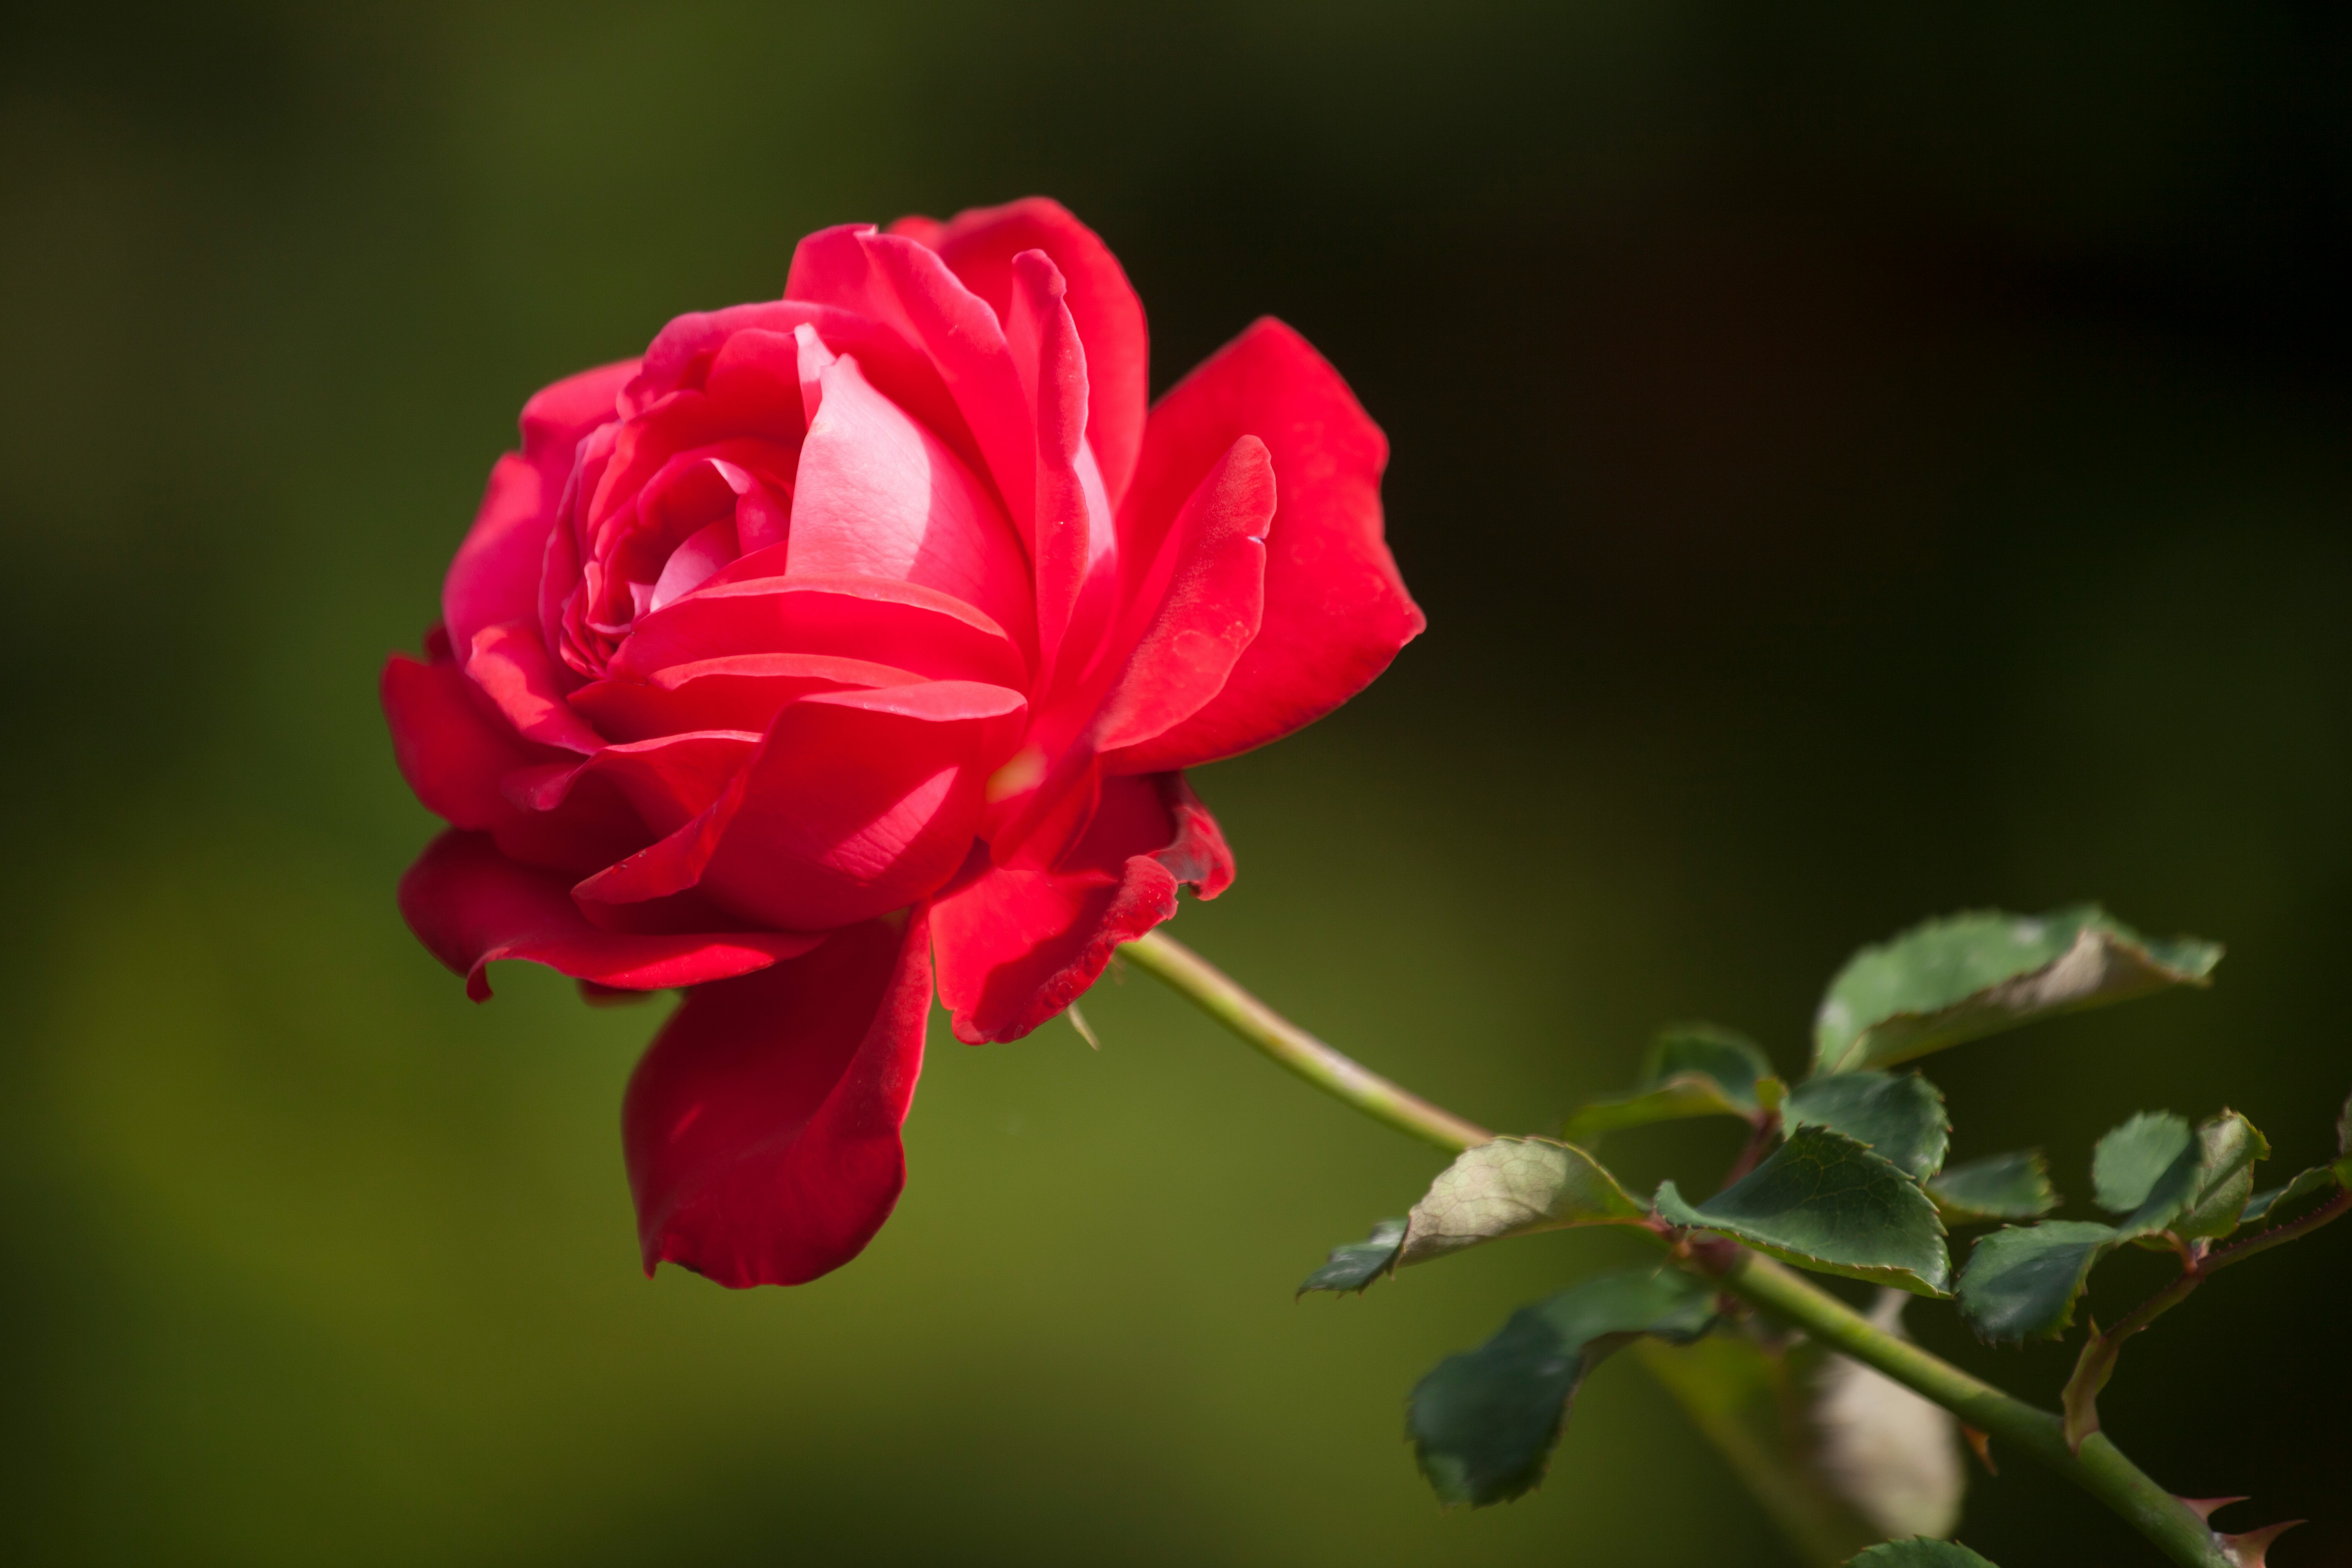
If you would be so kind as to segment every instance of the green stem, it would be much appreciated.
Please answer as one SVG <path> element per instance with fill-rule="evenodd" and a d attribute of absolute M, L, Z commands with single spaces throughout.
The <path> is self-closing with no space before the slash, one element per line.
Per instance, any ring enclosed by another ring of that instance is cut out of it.
<path fill-rule="evenodd" d="M 2131 1463 L 2103 1434 L 2092 1434 L 2077 1456 L 2066 1445 L 2060 1416 L 2016 1399 L 1895 1335 L 1879 1329 L 1836 1298 L 1763 1256 L 1740 1249 L 1728 1268 L 1712 1272 L 1723 1289 L 1804 1329 L 1821 1342 L 1949 1409 L 1965 1423 L 2016 1446 L 2105 1503 L 2183 1568 L 2236 1568 L 2216 1538 L 2194 1513 Z M 1240 1037 L 1313 1085 L 1391 1127 L 1454 1152 L 1490 1141 L 1494 1134 L 1369 1070 L 1286 1020 L 1189 948 L 1155 931 L 1121 946 L 1120 954 L 1177 990 Z M 1686 1255 L 1686 1265 L 1704 1269 L 1700 1255 Z"/>
<path fill-rule="evenodd" d="M 1393 1128 L 1454 1153 L 1493 1140 L 1494 1133 L 1429 1101 L 1358 1063 L 1288 1021 L 1190 948 L 1156 931 L 1119 947 L 1118 955 L 1169 984 L 1251 1046 L 1323 1091 Z"/>
<path fill-rule="evenodd" d="M 2317 1229 L 2352 1210 L 2352 1186 L 2341 1186 L 2330 1200 L 2298 1218 L 2210 1253 L 2200 1261 L 2200 1273 L 2209 1274 Z"/>
<path fill-rule="evenodd" d="M 1793 1271 L 1759 1255 L 1746 1252 L 1720 1279 L 1730 1292 L 1806 1330 L 1814 1339 L 1875 1369 L 1951 1411 L 1965 1423 L 2014 1445 L 2105 1503 L 2174 1561 L 2189 1568 L 2234 1568 L 2231 1560 L 2198 1516 L 2129 1461 L 2103 1433 L 2087 1436 L 2079 1456 L 2068 1449 L 2059 1415 L 2026 1404 L 1868 1321 L 1839 1300 L 1807 1282 Z"/>

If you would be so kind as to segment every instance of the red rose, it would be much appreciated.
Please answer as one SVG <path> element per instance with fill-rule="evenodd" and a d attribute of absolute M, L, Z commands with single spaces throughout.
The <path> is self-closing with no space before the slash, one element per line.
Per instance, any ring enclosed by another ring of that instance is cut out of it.
<path fill-rule="evenodd" d="M 1033 199 L 951 219 L 824 229 L 798 246 L 782 300 L 679 317 L 635 361 L 581 374 L 534 396 L 449 572 L 426 663 L 394 655 L 382 685 L 400 768 L 424 804 L 452 824 L 404 879 L 400 902 L 412 929 L 483 998 L 488 960 L 538 961 L 599 990 L 688 989 L 628 1086 L 623 1127 L 646 1268 L 671 1258 L 730 1286 L 805 1281 L 853 1258 L 885 1220 L 904 1182 L 900 1128 L 918 1075 L 933 979 L 963 1041 L 1016 1038 L 1064 1008 L 1098 975 L 1114 948 L 1171 916 L 1180 882 L 1213 898 L 1234 875 L 1218 827 L 1179 772 L 1284 736 L 1358 692 L 1423 625 L 1381 540 L 1382 437 L 1330 366 L 1286 326 L 1263 319 L 1148 409 L 1144 312 L 1109 250 L 1057 205 Z"/>

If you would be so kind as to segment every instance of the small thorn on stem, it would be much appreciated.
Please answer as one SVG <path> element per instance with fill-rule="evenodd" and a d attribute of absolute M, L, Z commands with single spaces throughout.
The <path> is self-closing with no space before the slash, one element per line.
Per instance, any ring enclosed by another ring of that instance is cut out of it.
<path fill-rule="evenodd" d="M 1990 1433 L 1964 1423 L 1959 1426 L 1963 1438 L 1989 1475 L 1999 1476 L 1999 1468 L 1992 1457 L 1990 1446 Z"/>
<path fill-rule="evenodd" d="M 2237 1496 L 2198 1499 L 2176 1496 L 2175 1500 L 2198 1516 L 2200 1521 L 2209 1522 L 2211 1515 L 2221 1508 L 2230 1504 L 2249 1500 L 2245 1495 Z"/>
<path fill-rule="evenodd" d="M 1099 1040 L 1076 1003 L 1073 1002 L 1066 1007 L 1066 1016 L 1076 1032 L 1088 1047 L 1097 1051 L 1101 1048 Z"/>
<path fill-rule="evenodd" d="M 2294 1520 L 2239 1534 L 2215 1534 L 2225 1554 L 2237 1568 L 2266 1568 L 2265 1556 L 2268 1546 L 2280 1535 L 2306 1521 Z"/>

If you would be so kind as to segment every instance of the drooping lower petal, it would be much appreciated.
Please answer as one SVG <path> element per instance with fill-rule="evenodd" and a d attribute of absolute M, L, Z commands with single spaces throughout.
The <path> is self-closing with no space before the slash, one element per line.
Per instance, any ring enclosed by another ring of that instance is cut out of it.
<path fill-rule="evenodd" d="M 697 984 L 747 973 L 808 951 L 821 937 L 789 932 L 731 931 L 629 935 L 603 930 L 589 921 L 572 901 L 564 876 L 527 868 L 505 856 L 488 835 L 451 829 L 433 842 L 401 880 L 398 898 L 403 915 L 420 942 L 451 970 L 467 977 L 467 994 L 478 1002 L 490 996 L 486 965 L 495 960 L 524 960 L 613 988 L 644 990 Z"/>
<path fill-rule="evenodd" d="M 1277 507 L 1268 535 L 1261 628 L 1215 699 L 1188 721 L 1105 761 L 1114 771 L 1137 773 L 1192 765 L 1250 750 L 1318 719 L 1362 689 L 1424 625 L 1383 542 L 1379 483 L 1387 443 L 1334 369 L 1291 329 L 1269 318 L 1258 321 L 1168 393 L 1152 410 L 1135 482 L 1121 514 L 1121 550 L 1148 559 L 1203 474 L 1244 434 L 1264 440 L 1274 463 Z"/>
<path fill-rule="evenodd" d="M 1179 773 L 1105 780 L 1098 806 L 1084 839 L 1050 869 L 992 866 L 982 852 L 932 905 L 940 989 L 959 1039 L 971 1043 L 1016 1038 L 1055 1016 L 1095 982 L 1118 944 L 1139 936 L 1175 914 L 1179 884 L 1191 883 L 1202 898 L 1213 898 L 1231 883 L 1234 865 L 1216 825 Z"/>
<path fill-rule="evenodd" d="M 919 909 L 909 917 L 871 921 L 835 931 L 811 953 L 754 975 L 696 987 L 662 1031 L 633 1075 L 622 1112 L 625 1147 L 646 1272 L 672 1260 L 730 1288 L 807 1282 L 842 1265 L 860 1252 L 888 1216 L 905 1181 L 901 1129 L 919 1073 L 931 986 L 930 936 Z"/>

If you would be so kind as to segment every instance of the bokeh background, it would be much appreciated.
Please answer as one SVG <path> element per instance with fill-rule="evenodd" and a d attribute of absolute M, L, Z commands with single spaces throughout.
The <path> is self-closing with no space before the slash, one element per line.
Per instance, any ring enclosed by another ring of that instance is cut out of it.
<path fill-rule="evenodd" d="M 632 353 L 674 312 L 776 293 L 795 237 L 816 226 L 1054 193 L 1109 238 L 1151 310 L 1159 387 L 1264 310 L 1297 324 L 1345 371 L 1393 439 L 1390 534 L 1432 628 L 1365 699 L 1302 737 L 1198 777 L 1239 850 L 1242 881 L 1177 930 L 1331 1038 L 1470 1115 L 1528 1130 L 1626 1080 L 1654 1025 L 1697 1015 L 1743 1026 L 1796 1067 L 1820 985 L 1850 949 L 1931 911 L 2099 898 L 2138 924 L 2230 942 L 2216 989 L 2044 1026 L 1937 1059 L 1964 1155 L 2042 1142 L 2081 1214 L 2090 1140 L 2134 1109 L 2246 1110 L 2293 1170 L 2320 1153 L 2352 1072 L 2343 1000 L 2351 936 L 2352 15 L 2338 7 L 2126 3 L 1771 10 L 1719 3 L 1029 5 L 192 4 L 0 12 L 0 529 L 8 564 L 0 1095 L 8 1556 L 23 1563 L 1780 1563 L 1785 1559 L 1721 1464 L 1629 1360 L 1595 1377 L 1542 1491 L 1481 1514 L 1440 1512 L 1402 1442 L 1402 1397 L 1427 1365 L 1614 1252 L 1607 1237 L 1539 1237 L 1338 1302 L 1288 1296 L 1326 1247 L 1412 1201 L 1436 1160 L 1304 1090 L 1139 977 L 1089 997 L 1099 1055 L 1061 1026 L 981 1052 L 934 1037 L 899 1215 L 856 1264 L 807 1289 L 740 1294 L 637 1269 L 615 1126 L 622 1081 L 666 1005 L 589 1011 L 555 978 L 511 967 L 480 1009 L 403 931 L 391 887 L 431 827 L 393 771 L 373 677 L 434 616 L 439 574 L 527 394 L 572 368 Z M 2134 1348 L 2105 1406 L 2110 1431 L 2183 1491 L 2258 1494 L 2245 1522 L 2306 1514 L 2279 1568 L 2352 1555 L 2352 1358 L 2343 1333 L 2352 1235 L 2328 1232 L 2215 1284 Z M 2006 1566 L 2156 1559 L 2021 1458 L 1974 1489 L 1962 1535 Z M 1983 1351 L 1932 1306 L 1911 1315 L 1928 1343 L 2048 1400 L 2072 1350 Z M 1616 1145 L 1644 1180 L 1723 1158 L 1729 1133 L 1706 1127 Z M 2155 1279 L 2126 1260 L 2092 1298 L 2111 1317 Z"/>

